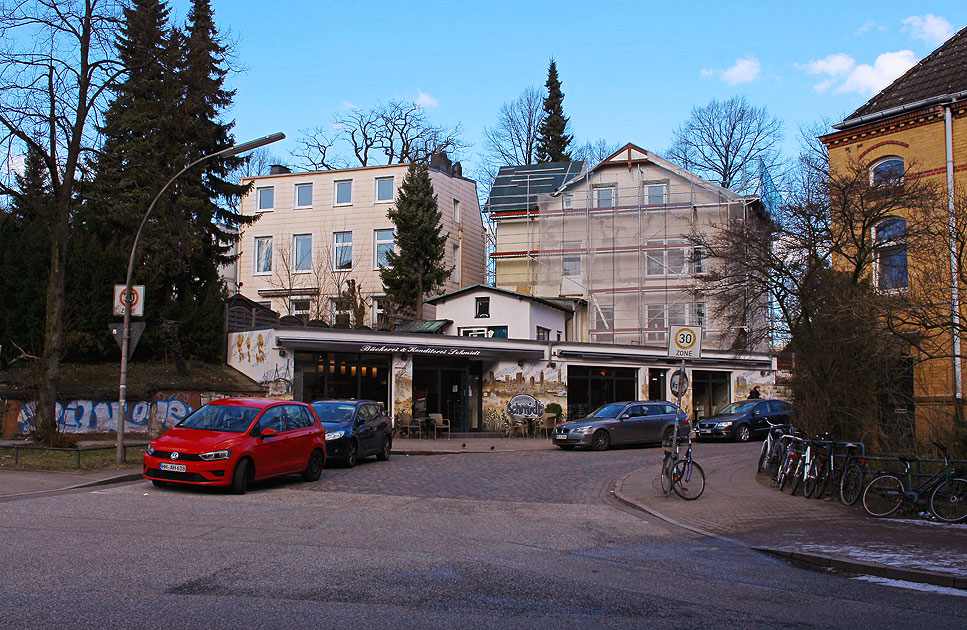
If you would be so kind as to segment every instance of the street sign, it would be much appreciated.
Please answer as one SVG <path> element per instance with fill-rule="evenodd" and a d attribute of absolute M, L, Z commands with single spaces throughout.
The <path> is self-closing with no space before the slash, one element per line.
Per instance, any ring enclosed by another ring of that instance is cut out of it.
<path fill-rule="evenodd" d="M 138 317 L 143 316 L 144 306 L 144 285 L 132 285 L 132 290 L 128 298 L 131 303 L 131 316 Z M 113 314 L 123 316 L 124 314 L 125 304 L 122 299 L 122 295 L 125 291 L 126 285 L 115 285 L 114 289 L 113 306 Z"/>
<path fill-rule="evenodd" d="M 135 348 L 146 326 L 145 322 L 131 322 L 130 327 L 128 355 L 129 360 L 133 353 Z M 116 323 L 108 325 L 117 343 L 119 348 L 123 348 L 123 323 Z"/>
<path fill-rule="evenodd" d="M 685 371 L 681 369 L 677 369 L 672 374 L 670 380 L 670 390 L 673 396 L 680 398 L 688 391 L 689 384 L 689 380 Z"/>
<path fill-rule="evenodd" d="M 701 358 L 701 348 L 702 332 L 700 327 L 684 326 L 675 326 L 669 328 L 669 336 L 668 357 L 679 359 L 697 359 Z"/>

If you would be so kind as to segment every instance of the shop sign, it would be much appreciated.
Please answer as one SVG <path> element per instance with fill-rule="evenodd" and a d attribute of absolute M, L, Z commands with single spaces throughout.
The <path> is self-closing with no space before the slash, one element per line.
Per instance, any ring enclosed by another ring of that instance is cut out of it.
<path fill-rule="evenodd" d="M 407 353 L 421 355 L 446 356 L 481 356 L 481 351 L 477 349 L 453 347 L 428 347 L 385 345 L 364 345 L 359 348 L 360 352 L 388 353 Z"/>
<path fill-rule="evenodd" d="M 544 404 L 532 396 L 525 394 L 520 394 L 513 397 L 507 404 L 507 410 L 509 415 L 520 418 L 538 418 L 542 416 L 544 409 Z"/>

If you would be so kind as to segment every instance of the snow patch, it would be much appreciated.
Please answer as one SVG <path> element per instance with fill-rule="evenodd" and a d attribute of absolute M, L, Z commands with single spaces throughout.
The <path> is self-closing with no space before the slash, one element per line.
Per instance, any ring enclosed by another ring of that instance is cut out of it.
<path fill-rule="evenodd" d="M 866 581 L 877 584 L 899 588 L 905 588 L 911 590 L 963 597 L 967 597 L 967 591 L 960 589 L 929 584 L 896 580 L 887 578 L 872 576 L 857 576 L 850 579 Z"/>

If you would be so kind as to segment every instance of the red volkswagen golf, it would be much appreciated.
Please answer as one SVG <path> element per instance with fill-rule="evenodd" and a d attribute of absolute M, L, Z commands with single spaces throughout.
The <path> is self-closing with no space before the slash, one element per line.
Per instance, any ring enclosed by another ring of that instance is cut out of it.
<path fill-rule="evenodd" d="M 291 401 L 229 398 L 214 401 L 203 406 L 149 444 L 144 459 L 143 476 L 159 487 L 172 482 L 198 485 L 227 486 L 236 494 L 244 494 L 249 482 L 299 472 L 305 481 L 314 481 L 319 478 L 325 462 L 325 433 L 310 405 Z"/>

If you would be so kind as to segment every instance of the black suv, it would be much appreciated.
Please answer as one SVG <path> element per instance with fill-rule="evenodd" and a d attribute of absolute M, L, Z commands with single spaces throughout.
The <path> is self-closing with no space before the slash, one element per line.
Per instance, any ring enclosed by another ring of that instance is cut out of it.
<path fill-rule="evenodd" d="M 696 430 L 699 439 L 730 439 L 742 442 L 748 441 L 754 437 L 764 437 L 770 428 L 768 422 L 775 424 L 784 424 L 792 422 L 794 411 L 790 404 L 782 400 L 770 399 L 753 399 L 734 402 L 720 409 L 716 414 L 697 423 Z"/>
<path fill-rule="evenodd" d="M 310 403 L 325 431 L 327 458 L 339 461 L 346 467 L 353 467 L 359 458 L 375 455 L 378 460 L 383 461 L 389 459 L 392 448 L 392 425 L 390 419 L 379 402 L 368 400 L 321 400 Z"/>

